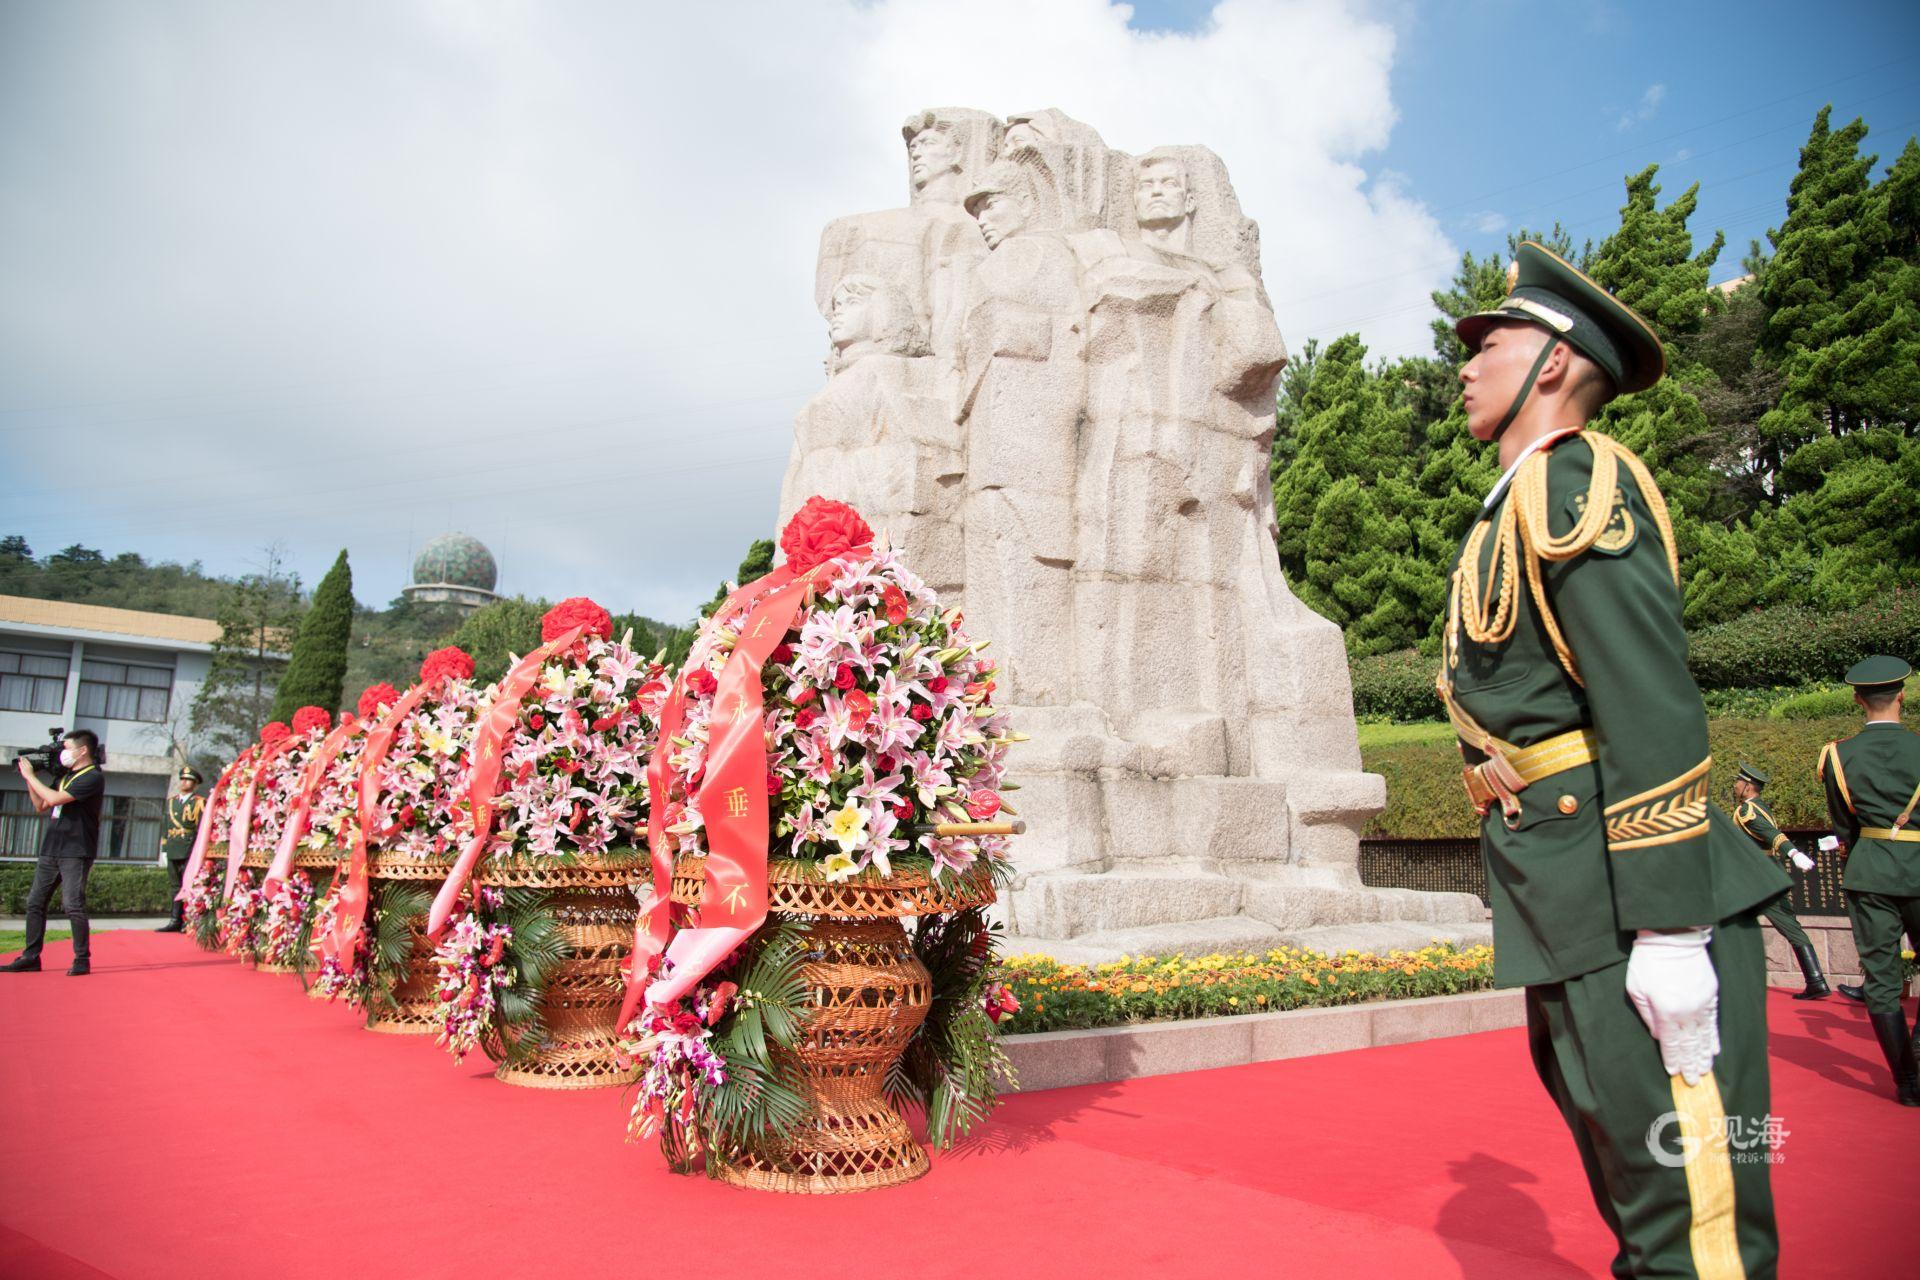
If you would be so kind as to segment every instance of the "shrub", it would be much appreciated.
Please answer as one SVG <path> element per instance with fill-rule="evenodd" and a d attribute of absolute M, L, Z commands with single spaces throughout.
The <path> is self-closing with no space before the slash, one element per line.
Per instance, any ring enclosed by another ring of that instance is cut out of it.
<path fill-rule="evenodd" d="M 167 870 L 154 865 L 112 866 L 97 863 L 87 882 L 87 900 L 90 915 L 169 915 L 172 909 L 173 888 Z M 0 864 L 0 909 L 11 915 L 23 914 L 35 870 L 33 863 Z M 52 906 L 57 910 L 60 899 L 56 888 Z"/>
<path fill-rule="evenodd" d="M 1738 766 L 1744 759 L 1772 777 L 1764 797 L 1781 827 L 1826 829 L 1828 822 L 1824 794 L 1814 772 L 1819 752 L 1825 742 L 1857 732 L 1861 721 L 1855 716 L 1816 718 L 1729 717 L 1709 719 L 1709 740 L 1714 762 L 1709 795 L 1724 808 L 1731 804 L 1728 788 Z M 1363 767 L 1385 777 L 1388 805 L 1367 824 L 1364 836 L 1414 839 L 1475 837 L 1479 821 L 1467 802 L 1460 780 L 1461 756 L 1453 743 L 1414 743 L 1362 748 Z"/>
<path fill-rule="evenodd" d="M 1689 666 L 1702 689 L 1802 686 L 1833 681 L 1849 666 L 1867 656 L 1883 652 L 1912 662 L 1920 658 L 1920 589 L 1897 588 L 1857 608 L 1825 612 L 1805 607 L 1783 607 L 1758 611 L 1696 632 L 1690 637 Z"/>
<path fill-rule="evenodd" d="M 1355 712 L 1362 716 L 1379 716 L 1398 722 L 1445 719 L 1445 711 L 1433 687 L 1439 659 L 1423 655 L 1413 648 L 1389 653 L 1350 660 Z"/>
<path fill-rule="evenodd" d="M 1844 684 L 1812 689 L 1779 699 L 1766 712 L 1769 718 L 1797 720 L 1844 717 L 1855 711 L 1852 688 Z"/>

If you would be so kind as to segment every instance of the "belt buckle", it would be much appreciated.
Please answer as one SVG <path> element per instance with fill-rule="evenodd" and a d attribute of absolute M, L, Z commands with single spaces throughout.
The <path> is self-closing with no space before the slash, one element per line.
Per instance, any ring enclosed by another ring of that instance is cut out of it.
<path fill-rule="evenodd" d="M 1498 797 L 1494 791 L 1486 782 L 1477 765 L 1468 765 L 1462 771 L 1463 783 L 1472 807 L 1479 816 L 1485 817 Z"/>

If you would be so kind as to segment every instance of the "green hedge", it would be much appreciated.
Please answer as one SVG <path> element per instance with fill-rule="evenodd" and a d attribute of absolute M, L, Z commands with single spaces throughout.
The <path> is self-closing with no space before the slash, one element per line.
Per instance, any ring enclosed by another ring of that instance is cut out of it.
<path fill-rule="evenodd" d="M 1418 650 L 1408 649 L 1349 661 L 1356 714 L 1365 717 L 1382 717 L 1397 722 L 1445 719 L 1445 711 L 1433 687 L 1440 659 L 1423 655 Z"/>
<path fill-rule="evenodd" d="M 171 914 L 173 891 L 168 872 L 159 866 L 111 866 L 97 863 L 86 884 L 89 914 L 158 916 Z M 11 915 L 22 915 L 36 867 L 31 863 L 0 863 L 0 910 Z M 59 907 L 59 897 L 57 889 L 52 906 Z"/>
<path fill-rule="evenodd" d="M 1828 612 L 1794 606 L 1762 610 L 1691 633 L 1688 663 L 1702 689 L 1795 686 L 1836 681 L 1848 666 L 1871 654 L 1886 653 L 1912 662 L 1920 658 L 1920 590 L 1908 588 L 1892 590 L 1873 602 L 1853 609 Z"/>
<path fill-rule="evenodd" d="M 1858 731 L 1860 718 L 1843 716 L 1817 719 L 1721 718 L 1709 720 L 1709 738 L 1714 760 L 1710 795 L 1725 808 L 1731 803 L 1728 792 L 1735 769 L 1745 759 L 1772 777 L 1765 796 L 1781 826 L 1825 828 L 1828 821 L 1823 794 L 1814 773 L 1819 750 L 1826 742 Z M 1460 781 L 1461 758 L 1455 744 L 1447 743 L 1406 743 L 1362 748 L 1364 767 L 1386 779 L 1388 804 L 1364 829 L 1367 836 L 1418 838 L 1475 837 L 1479 823 L 1467 802 Z"/>

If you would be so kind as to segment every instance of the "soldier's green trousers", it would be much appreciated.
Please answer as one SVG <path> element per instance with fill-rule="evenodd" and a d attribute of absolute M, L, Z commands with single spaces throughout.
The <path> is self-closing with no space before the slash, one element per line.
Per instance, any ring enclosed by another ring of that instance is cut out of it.
<path fill-rule="evenodd" d="M 1750 916 L 1721 922 L 1708 948 L 1719 977 L 1720 1052 L 1711 1075 L 1692 1087 L 1665 1072 L 1658 1047 L 1625 994 L 1626 961 L 1559 983 L 1526 988 L 1530 1045 L 1536 1069 L 1571 1130 L 1598 1208 L 1619 1243 L 1611 1271 L 1617 1277 L 1773 1277 L 1778 1249 L 1765 1140 L 1769 1107 L 1764 948 L 1758 922 Z"/>
<path fill-rule="evenodd" d="M 1901 1010 L 1900 999 L 1904 978 L 1900 944 L 1903 931 L 1920 945 L 1920 897 L 1847 891 L 1846 896 L 1863 974 L 1864 1001 L 1870 1013 L 1889 1013 Z"/>
<path fill-rule="evenodd" d="M 1788 903 L 1786 893 L 1775 897 L 1761 914 L 1764 919 L 1771 923 L 1789 944 L 1794 947 L 1811 946 L 1811 940 Z"/>

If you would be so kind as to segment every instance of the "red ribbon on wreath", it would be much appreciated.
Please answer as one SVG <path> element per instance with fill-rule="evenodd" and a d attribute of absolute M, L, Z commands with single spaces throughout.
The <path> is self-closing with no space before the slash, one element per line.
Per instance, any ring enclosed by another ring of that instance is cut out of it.
<path fill-rule="evenodd" d="M 265 744 L 247 780 L 246 788 L 235 810 L 229 833 L 229 849 L 223 893 L 226 898 L 231 899 L 247 852 L 252 831 L 252 817 L 260 779 L 279 753 L 295 739 L 282 735 Z"/>
<path fill-rule="evenodd" d="M 649 765 L 649 843 L 653 880 L 636 922 L 635 944 L 617 1026 L 627 1027 L 643 1002 L 659 1007 L 685 996 L 760 928 L 768 914 L 768 808 L 762 677 L 766 659 L 780 645 L 825 568 L 838 558 L 868 551 L 873 532 L 850 506 L 811 497 L 781 535 L 788 563 L 733 592 L 703 627 L 702 635 L 745 607 L 737 641 L 719 676 L 709 734 L 707 765 L 698 796 L 706 834 L 705 880 L 698 924 L 674 932 L 671 919 L 673 855 L 664 819 L 669 794 L 671 742 L 684 723 L 688 672 L 677 681 L 662 712 L 657 748 Z M 672 971 L 652 979 L 656 960 L 663 954 Z"/>
<path fill-rule="evenodd" d="M 399 727 L 430 693 L 445 686 L 445 677 L 417 682 L 399 700 L 391 704 L 379 722 L 369 730 L 360 758 L 357 785 L 358 822 L 346 873 L 334 902 L 333 918 L 326 925 L 319 946 L 322 956 L 334 958 L 343 969 L 351 970 L 353 957 L 363 928 L 369 894 L 368 863 L 370 839 L 383 840 L 398 830 L 398 823 L 376 832 L 372 829 L 378 814 L 379 794 L 378 771 L 388 755 Z"/>
<path fill-rule="evenodd" d="M 217 807 L 216 798 L 222 795 L 234 772 L 250 759 L 253 749 L 251 745 L 223 769 L 208 796 L 196 834 L 195 842 L 182 879 L 182 886 L 175 896 L 175 901 L 184 901 L 196 880 L 203 864 L 209 847 Z"/>
<path fill-rule="evenodd" d="M 428 936 L 438 940 L 492 834 L 495 811 L 494 803 L 506 751 L 526 696 L 538 680 L 544 664 L 555 655 L 567 651 L 583 634 L 584 627 L 575 625 L 520 659 L 494 689 L 478 720 L 470 757 L 471 769 L 468 790 L 474 832 L 436 896 L 428 916 Z"/>
<path fill-rule="evenodd" d="M 316 793 L 324 780 L 327 772 L 359 725 L 352 713 L 346 713 L 339 724 L 324 737 L 305 763 L 289 807 L 289 813 L 273 860 L 262 882 L 262 893 L 270 899 L 291 868 L 298 843 L 306 834 Z"/>

